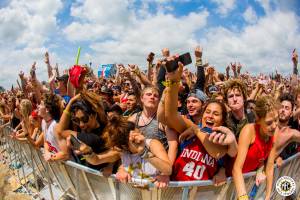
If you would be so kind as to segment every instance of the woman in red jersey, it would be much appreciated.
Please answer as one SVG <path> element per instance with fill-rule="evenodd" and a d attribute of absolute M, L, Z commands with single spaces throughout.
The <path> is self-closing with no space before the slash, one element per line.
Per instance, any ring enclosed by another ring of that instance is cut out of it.
<path fill-rule="evenodd" d="M 164 122 L 168 127 L 175 130 L 180 133 L 180 137 L 192 134 L 187 132 L 191 132 L 194 137 L 187 141 L 181 148 L 180 156 L 179 156 L 174 164 L 173 179 L 178 180 L 203 180 L 212 179 L 217 172 L 217 165 L 216 161 L 224 155 L 227 154 L 234 157 L 237 152 L 237 143 L 234 134 L 227 128 L 222 126 L 225 121 L 226 115 L 226 110 L 225 105 L 217 101 L 208 102 L 207 107 L 204 108 L 204 112 L 202 117 L 201 124 L 194 124 L 191 120 L 180 115 L 177 111 L 178 94 L 183 67 L 183 65 L 179 62 L 179 67 L 176 71 L 167 73 L 167 77 L 168 79 L 164 93 L 164 97 L 162 97 L 158 114 L 159 116 L 163 116 Z"/>
<path fill-rule="evenodd" d="M 203 135 L 208 134 L 204 131 L 217 131 L 210 134 L 209 138 L 217 143 L 225 145 L 229 145 L 227 153 L 231 156 L 235 156 L 237 152 L 237 144 L 234 138 L 235 138 L 232 132 L 227 128 L 223 126 L 227 115 L 226 108 L 224 104 L 218 101 L 214 100 L 209 100 L 205 105 L 203 109 L 204 110 L 199 128 L 192 127 L 183 133 L 184 136 L 191 128 L 194 133 L 194 137 L 181 143 L 181 151 L 174 164 L 174 168 L 173 179 L 179 181 L 204 180 L 212 179 L 217 173 L 219 169 L 217 163 L 217 159 L 210 155 L 204 146 L 201 141 L 201 134 Z M 215 137 L 219 134 L 220 137 Z"/>
<path fill-rule="evenodd" d="M 263 167 L 269 155 L 273 145 L 273 136 L 277 127 L 278 117 L 278 111 L 277 106 L 275 102 L 272 97 L 268 96 L 264 96 L 259 98 L 256 102 L 256 106 L 255 110 L 257 118 L 255 123 L 245 125 L 241 131 L 238 143 L 238 151 L 236 159 L 234 164 L 232 173 L 237 193 L 238 199 L 248 199 L 247 193 L 243 176 L 243 174 L 248 172 L 257 170 Z"/>

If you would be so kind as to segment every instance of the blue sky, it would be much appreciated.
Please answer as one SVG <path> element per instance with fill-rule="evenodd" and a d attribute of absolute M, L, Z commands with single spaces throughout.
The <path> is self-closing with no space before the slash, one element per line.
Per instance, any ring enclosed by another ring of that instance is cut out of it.
<path fill-rule="evenodd" d="M 33 61 L 37 61 L 37 74 L 41 80 L 47 80 L 46 67 L 43 61 L 44 52 L 49 51 L 52 64 L 58 63 L 61 71 L 71 66 L 74 62 L 78 46 L 82 48 L 80 60 L 81 64 L 92 62 L 95 69 L 99 64 L 112 63 L 137 63 L 142 69 L 146 65 L 145 57 L 151 50 L 159 57 L 161 48 L 168 47 L 174 53 L 192 52 L 195 46 L 199 44 L 203 47 L 205 60 L 222 72 L 230 62 L 241 62 L 243 66 L 242 71 L 248 71 L 252 73 L 269 73 L 276 70 L 287 75 L 292 72 L 290 58 L 293 48 L 300 48 L 300 1 L 294 0 L 202 0 L 146 0 L 142 1 L 132 0 L 79 0 L 75 1 L 67 0 L 11 0 L 1 0 L 0 5 L 0 61 L 2 72 L 0 76 L 0 85 L 9 88 L 12 84 L 16 85 L 17 75 L 21 69 L 27 74 Z M 193 71 L 193 66 L 188 67 Z"/>

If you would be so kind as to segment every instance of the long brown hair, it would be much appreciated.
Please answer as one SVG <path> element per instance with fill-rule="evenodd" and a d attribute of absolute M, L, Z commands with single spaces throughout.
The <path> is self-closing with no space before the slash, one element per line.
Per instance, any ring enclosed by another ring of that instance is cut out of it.
<path fill-rule="evenodd" d="M 134 130 L 136 125 L 132 122 L 128 121 L 124 118 L 120 116 L 113 116 L 108 122 L 108 123 L 104 131 L 103 138 L 106 142 L 106 147 L 109 148 L 117 147 L 117 148 L 128 151 L 129 149 L 128 144 L 130 131 Z"/>

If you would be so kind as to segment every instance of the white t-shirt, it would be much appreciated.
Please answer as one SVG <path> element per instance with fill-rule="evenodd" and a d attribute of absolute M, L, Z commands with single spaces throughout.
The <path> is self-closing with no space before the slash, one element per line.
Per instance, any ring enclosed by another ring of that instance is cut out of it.
<path fill-rule="evenodd" d="M 123 153 L 121 157 L 122 163 L 122 164 L 127 172 L 132 176 L 130 177 L 144 179 L 149 179 L 158 175 L 158 170 L 149 162 L 144 159 L 141 158 L 140 155 L 136 154 Z"/>
<path fill-rule="evenodd" d="M 56 153 L 60 151 L 60 149 L 58 143 L 58 142 L 55 137 L 54 132 L 55 125 L 57 124 L 55 120 L 52 121 L 48 128 L 45 120 L 42 120 L 42 131 L 44 132 L 45 136 L 45 140 L 47 143 L 49 147 L 49 151 L 53 153 Z"/>
<path fill-rule="evenodd" d="M 137 154 L 123 153 L 121 157 L 122 163 L 122 164 L 127 172 L 132 176 L 130 177 L 137 178 L 146 179 L 150 179 L 154 177 L 159 174 L 159 172 L 150 162 L 146 160 L 141 158 L 140 155 Z M 146 142 L 146 146 L 149 148 L 150 143 L 151 139 L 147 139 Z"/>

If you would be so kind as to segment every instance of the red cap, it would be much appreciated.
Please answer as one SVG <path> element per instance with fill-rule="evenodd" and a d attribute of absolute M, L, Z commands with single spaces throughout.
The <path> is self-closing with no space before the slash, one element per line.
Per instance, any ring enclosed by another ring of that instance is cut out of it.
<path fill-rule="evenodd" d="M 74 65 L 69 71 L 69 79 L 71 83 L 72 83 L 75 88 L 78 88 L 79 86 L 79 79 L 81 75 L 83 69 L 82 67 L 78 65 Z"/>
<path fill-rule="evenodd" d="M 33 118 L 37 118 L 38 116 L 38 115 L 36 111 L 32 111 L 31 114 L 31 115 Z"/>

